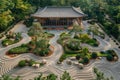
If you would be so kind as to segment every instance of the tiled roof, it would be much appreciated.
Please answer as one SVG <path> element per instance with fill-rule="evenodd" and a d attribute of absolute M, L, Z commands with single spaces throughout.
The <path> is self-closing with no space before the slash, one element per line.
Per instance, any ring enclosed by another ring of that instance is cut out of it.
<path fill-rule="evenodd" d="M 37 12 L 34 14 L 31 15 L 34 17 L 42 17 L 40 18 L 45 17 L 82 17 L 86 15 L 81 11 L 81 9 L 80 8 L 70 7 L 56 7 L 50 6 L 52 7 L 39 8 Z"/>

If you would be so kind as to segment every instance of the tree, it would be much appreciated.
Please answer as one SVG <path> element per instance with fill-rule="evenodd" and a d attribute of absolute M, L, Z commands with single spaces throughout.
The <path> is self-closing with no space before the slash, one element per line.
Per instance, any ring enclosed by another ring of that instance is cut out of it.
<path fill-rule="evenodd" d="M 88 48 L 83 48 L 82 51 L 83 54 L 86 55 L 90 52 L 89 51 Z"/>
<path fill-rule="evenodd" d="M 94 25 L 95 26 L 90 26 L 90 31 L 92 32 L 92 36 L 93 38 L 95 37 L 93 36 L 98 34 L 98 28 Z"/>
<path fill-rule="evenodd" d="M 61 80 L 72 80 L 70 75 L 68 75 L 70 74 L 65 71 L 60 79 Z"/>
<path fill-rule="evenodd" d="M 0 0 L 0 13 L 11 9 L 15 6 L 14 5 L 12 1 L 13 0 Z"/>
<path fill-rule="evenodd" d="M 80 25 L 74 23 L 73 26 L 73 31 L 75 32 L 75 36 L 77 33 L 81 33 L 82 29 Z"/>
<path fill-rule="evenodd" d="M 32 4 L 28 4 L 30 3 L 23 1 L 25 0 L 12 0 L 14 4 L 14 8 L 11 10 L 14 15 L 15 19 L 25 19 L 25 16 L 30 14 L 30 13 L 34 12 L 34 10 L 32 6 L 30 5 Z"/>
<path fill-rule="evenodd" d="M 39 76 L 34 78 L 34 80 L 44 80 L 46 79 L 42 77 L 42 74 L 40 75 Z"/>
<path fill-rule="evenodd" d="M 33 18 L 28 18 L 30 19 L 26 19 L 24 22 L 24 23 L 27 27 L 31 27 L 33 22 Z"/>
<path fill-rule="evenodd" d="M 11 14 L 13 13 L 9 10 L 8 10 L 6 11 L 5 11 L 1 13 L 0 14 L 0 31 L 4 31 L 6 29 L 10 22 L 12 22 L 14 18 Z"/>
<path fill-rule="evenodd" d="M 55 74 L 52 74 L 48 75 L 46 80 L 57 80 L 57 76 Z"/>

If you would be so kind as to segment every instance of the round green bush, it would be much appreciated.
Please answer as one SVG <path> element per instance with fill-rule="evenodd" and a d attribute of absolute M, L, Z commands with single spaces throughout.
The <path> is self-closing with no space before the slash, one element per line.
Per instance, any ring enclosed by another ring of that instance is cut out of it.
<path fill-rule="evenodd" d="M 83 64 L 85 64 L 89 63 L 89 58 L 87 57 L 86 56 L 83 60 Z"/>
<path fill-rule="evenodd" d="M 29 65 L 30 66 L 31 66 L 36 63 L 35 61 L 31 59 L 28 63 Z"/>
<path fill-rule="evenodd" d="M 114 59 L 114 57 L 113 56 L 109 54 L 108 56 L 107 54 L 107 60 L 109 61 L 113 61 Z"/>
<path fill-rule="evenodd" d="M 98 56 L 96 52 L 93 52 L 91 56 L 93 59 L 96 59 Z"/>
<path fill-rule="evenodd" d="M 81 55 L 79 54 L 78 55 L 77 53 L 76 58 L 78 61 L 81 57 Z"/>
<path fill-rule="evenodd" d="M 74 51 L 80 50 L 81 48 L 80 43 L 81 42 L 76 40 L 72 40 L 68 42 L 67 45 L 68 48 Z"/>
<path fill-rule="evenodd" d="M 19 67 L 23 67 L 26 66 L 26 61 L 25 60 L 21 60 L 18 64 Z"/>
<path fill-rule="evenodd" d="M 45 49 L 40 51 L 39 54 L 41 56 L 45 56 L 49 53 L 49 49 L 47 48 Z"/>
<path fill-rule="evenodd" d="M 67 58 L 65 54 L 64 54 L 60 57 L 59 61 L 62 62 Z"/>

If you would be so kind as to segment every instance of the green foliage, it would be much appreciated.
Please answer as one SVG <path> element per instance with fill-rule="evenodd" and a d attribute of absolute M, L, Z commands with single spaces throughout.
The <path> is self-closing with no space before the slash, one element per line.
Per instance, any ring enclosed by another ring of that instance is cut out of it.
<path fill-rule="evenodd" d="M 41 56 L 45 56 L 49 53 L 49 49 L 47 48 L 45 49 L 40 51 L 39 54 Z"/>
<path fill-rule="evenodd" d="M 28 34 L 33 37 L 32 43 L 31 41 L 29 44 L 30 45 L 35 46 L 35 48 L 33 52 L 38 55 L 43 56 L 49 55 L 48 54 L 50 50 L 49 47 L 50 46 L 49 41 L 49 39 L 48 38 L 54 35 L 52 34 L 50 34 L 46 32 L 43 32 L 43 30 L 39 22 L 34 22 L 32 27 L 30 29 Z M 30 47 L 29 47 L 30 49 L 32 48 Z"/>
<path fill-rule="evenodd" d="M 65 71 L 61 77 L 60 80 L 72 80 L 72 79 L 68 72 Z"/>
<path fill-rule="evenodd" d="M 52 74 L 48 75 L 46 80 L 57 80 L 57 76 L 55 74 Z"/>
<path fill-rule="evenodd" d="M 21 60 L 18 64 L 19 67 L 30 66 L 34 65 L 32 64 L 37 64 L 37 62 L 35 62 L 35 61 L 31 59 L 32 60 Z"/>
<path fill-rule="evenodd" d="M 32 25 L 32 26 L 29 31 L 28 33 L 30 36 L 34 36 L 36 39 L 36 41 L 40 40 L 42 38 L 45 38 L 45 36 L 41 25 L 39 22 L 34 22 Z M 43 36 L 44 36 L 44 37 L 43 37 Z"/>
<path fill-rule="evenodd" d="M 107 60 L 110 61 L 114 61 L 115 60 L 115 61 L 119 59 L 118 58 L 118 57 L 115 51 L 113 50 L 108 50 L 107 49 L 106 54 L 109 54 L 107 56 Z M 116 60 L 113 58 L 116 57 L 117 59 Z"/>
<path fill-rule="evenodd" d="M 19 77 L 13 78 L 12 78 L 8 75 L 2 75 L 4 76 L 0 77 L 0 80 L 20 80 L 20 78 Z"/>
<path fill-rule="evenodd" d="M 35 10 L 33 6 L 31 6 L 31 4 L 24 0 L 0 0 L 0 32 L 4 31 L 5 30 L 14 23 L 13 22 L 13 21 L 17 21 L 20 20 L 25 19 L 28 14 L 28 17 L 30 13 L 34 12 L 34 10 Z"/>
<path fill-rule="evenodd" d="M 49 47 L 49 43 L 46 39 L 42 39 L 36 42 L 36 47 L 38 48 L 45 49 Z"/>
<path fill-rule="evenodd" d="M 21 39 L 22 38 L 20 33 L 15 33 L 17 34 L 13 33 L 10 33 L 6 35 L 6 39 L 2 40 L 2 45 L 5 46 L 6 46 L 19 42 Z"/>
<path fill-rule="evenodd" d="M 107 78 L 103 75 L 105 74 L 101 72 L 96 68 L 94 68 L 94 72 L 96 76 L 96 79 L 94 80 L 114 80 L 112 76 L 109 78 L 107 76 Z"/>
<path fill-rule="evenodd" d="M 58 80 L 57 76 L 54 74 L 50 74 L 47 76 L 43 77 L 42 74 L 37 77 L 33 79 L 36 80 Z M 61 80 L 73 80 L 69 74 L 69 73 L 65 71 L 62 75 L 60 79 Z"/>
<path fill-rule="evenodd" d="M 19 67 L 23 67 L 26 66 L 26 61 L 25 60 L 21 60 L 18 64 Z"/>
<path fill-rule="evenodd" d="M 24 23 L 27 27 L 31 27 L 33 22 L 33 18 L 28 18 L 30 19 L 26 19 L 24 22 Z"/>
<path fill-rule="evenodd" d="M 93 39 L 88 36 L 90 35 L 86 34 L 76 34 L 74 37 L 74 38 L 79 40 L 84 43 L 88 44 L 92 46 L 97 47 L 99 44 L 97 40 L 93 38 Z"/>
<path fill-rule="evenodd" d="M 64 54 L 60 57 L 59 61 L 61 62 L 67 58 L 65 54 Z"/>
<path fill-rule="evenodd" d="M 109 61 L 113 61 L 114 59 L 114 57 L 113 56 L 109 54 L 107 57 L 108 62 Z"/>
<path fill-rule="evenodd" d="M 83 62 L 83 64 L 85 64 L 89 63 L 89 58 L 88 57 L 84 57 Z"/>
<path fill-rule="evenodd" d="M 36 42 L 35 45 L 36 43 L 36 48 L 35 53 L 41 56 L 46 56 L 49 52 L 50 51 L 49 46 L 50 46 L 47 40 L 43 39 L 41 39 L 41 40 Z"/>
<path fill-rule="evenodd" d="M 3 36 L 3 34 L 0 34 L 0 38 L 4 37 Z"/>
<path fill-rule="evenodd" d="M 76 58 L 78 61 L 81 57 L 81 55 L 79 54 L 78 55 L 77 53 Z"/>
<path fill-rule="evenodd" d="M 93 52 L 91 56 L 93 59 L 96 59 L 98 56 L 96 52 Z"/>
<path fill-rule="evenodd" d="M 34 64 L 36 64 L 36 62 L 35 61 L 31 59 L 31 60 L 28 61 L 28 65 L 31 66 Z"/>
<path fill-rule="evenodd" d="M 112 34 L 116 38 L 118 39 L 119 37 L 120 36 L 115 33 L 119 32 L 119 30 L 117 24 L 119 24 L 120 22 L 120 1 L 116 0 L 99 0 L 101 1 L 95 0 L 5 0 L 7 1 L 3 0 L 0 0 L 1 4 L 0 2 L 0 27 L 1 25 L 0 29 L 1 31 L 6 29 L 10 23 L 10 26 L 12 21 L 13 23 L 13 20 L 22 19 L 28 18 L 26 17 L 30 15 L 29 14 L 34 12 L 35 10 L 35 8 L 33 7 L 40 8 L 38 7 L 51 6 L 72 6 L 81 7 L 82 11 L 87 14 L 89 19 L 93 18 L 97 20 L 95 21 L 99 21 L 102 24 L 106 23 L 106 20 L 108 20 L 107 24 L 109 21 L 110 23 L 110 25 L 109 24 L 107 25 L 105 24 L 103 28 L 106 29 L 107 32 L 108 33 Z M 80 31 L 79 27 L 76 27 L 76 24 L 74 30 Z M 110 26 L 111 26 L 112 29 L 110 31 L 108 27 L 106 28 L 106 26 Z M 29 24 L 28 21 L 25 23 Z M 112 22 L 112 25 L 111 24 Z"/>
<path fill-rule="evenodd" d="M 3 46 L 7 46 L 13 44 L 15 42 L 9 39 L 4 39 L 3 41 L 2 39 L 2 44 Z"/>
<path fill-rule="evenodd" d="M 1 13 L 0 14 L 0 32 L 4 31 L 4 30 L 9 27 L 7 27 L 8 25 L 8 24 L 12 22 L 14 18 L 12 15 L 12 12 L 9 10 L 7 10 Z"/>
<path fill-rule="evenodd" d="M 9 53 L 12 54 L 19 54 L 28 52 L 28 48 L 27 47 L 23 47 L 19 46 L 21 47 L 17 47 L 9 50 Z"/>
<path fill-rule="evenodd" d="M 76 51 L 81 49 L 80 42 L 81 41 L 75 40 L 69 40 L 67 43 L 67 47 L 71 50 Z"/>
<path fill-rule="evenodd" d="M 39 75 L 38 77 L 34 78 L 34 80 L 57 80 L 57 76 L 54 74 L 49 74 L 48 76 L 44 77 L 41 75 L 43 74 Z"/>

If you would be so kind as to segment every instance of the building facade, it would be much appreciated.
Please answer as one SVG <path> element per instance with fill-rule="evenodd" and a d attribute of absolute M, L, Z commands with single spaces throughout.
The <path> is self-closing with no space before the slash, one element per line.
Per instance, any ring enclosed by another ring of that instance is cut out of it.
<path fill-rule="evenodd" d="M 50 27 L 55 26 L 57 27 L 58 25 L 59 27 L 62 26 L 71 26 L 73 23 L 75 19 L 80 25 L 82 21 L 82 18 L 86 16 L 80 9 L 81 8 L 69 7 L 56 7 L 50 6 L 52 7 L 39 8 L 37 12 L 34 14 L 32 14 L 32 18 L 33 17 L 39 21 L 42 26 L 52 26 Z"/>

